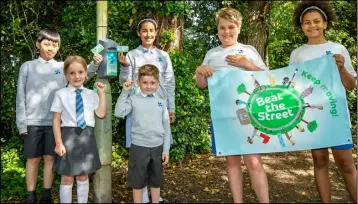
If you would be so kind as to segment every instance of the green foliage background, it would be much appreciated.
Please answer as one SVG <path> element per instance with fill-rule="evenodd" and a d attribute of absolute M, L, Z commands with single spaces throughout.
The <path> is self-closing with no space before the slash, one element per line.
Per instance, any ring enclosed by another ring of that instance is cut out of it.
<path fill-rule="evenodd" d="M 90 61 L 92 56 L 90 49 L 96 45 L 96 1 L 1 1 L 1 16 L 2 20 L 1 29 L 1 128 L 1 168 L 2 172 L 1 187 L 1 202 L 19 200 L 25 196 L 25 160 L 23 156 L 23 143 L 22 138 L 18 133 L 15 122 L 15 109 L 17 77 L 20 65 L 24 62 L 38 57 L 38 52 L 35 45 L 36 36 L 39 30 L 46 27 L 59 28 L 62 40 L 59 54 L 55 58 L 62 61 L 69 55 L 81 55 Z M 161 15 L 185 17 L 185 26 L 183 40 L 183 51 L 179 52 L 175 50 L 169 53 L 173 64 L 176 81 L 176 110 L 177 120 L 172 126 L 174 141 L 171 151 L 171 161 L 182 161 L 186 155 L 209 152 L 211 147 L 209 129 L 210 121 L 208 91 L 198 89 L 193 78 L 196 67 L 200 65 L 207 50 L 219 44 L 216 35 L 215 12 L 224 5 L 222 1 L 166 1 L 165 5 L 162 1 L 121 1 L 108 1 L 108 37 L 123 45 L 128 45 L 132 49 L 139 45 L 139 41 L 136 34 L 136 24 L 140 18 L 144 17 L 148 11 L 158 11 Z M 301 31 L 293 29 L 292 16 L 295 1 L 272 1 L 269 23 L 268 65 L 273 69 L 287 66 L 291 51 L 307 41 Z M 357 64 L 357 36 L 357 2 L 351 1 L 334 1 L 333 4 L 340 21 L 332 26 L 334 27 L 326 33 L 326 39 L 340 43 L 346 46 L 351 56 L 354 68 Z M 129 154 L 124 146 L 124 120 L 112 116 L 113 136 L 113 168 L 121 167 Z M 356 90 L 347 93 L 348 102 L 353 126 L 353 133 L 356 134 L 357 105 Z M 113 107 L 118 97 L 121 87 L 117 79 L 110 80 L 112 91 Z M 237 8 L 242 12 L 245 22 L 247 2 L 237 3 Z M 41 167 L 37 187 L 38 193 L 41 188 L 42 178 Z M 241 32 L 244 36 L 251 29 L 243 26 Z M 59 185 L 59 176 L 55 175 L 54 187 Z M 95 78 L 88 82 L 87 86 L 92 87 Z"/>

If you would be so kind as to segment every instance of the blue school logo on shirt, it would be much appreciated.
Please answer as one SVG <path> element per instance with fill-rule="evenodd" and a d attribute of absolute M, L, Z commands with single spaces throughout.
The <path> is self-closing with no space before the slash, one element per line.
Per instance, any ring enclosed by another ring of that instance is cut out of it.
<path fill-rule="evenodd" d="M 244 52 L 242 49 L 240 49 L 236 52 L 238 52 L 238 54 L 240 54 Z"/>
<path fill-rule="evenodd" d="M 61 74 L 60 70 L 58 69 L 56 70 L 55 71 L 56 76 L 57 75 Z"/>
<path fill-rule="evenodd" d="M 158 102 L 158 107 L 160 108 L 164 107 L 163 106 L 162 102 Z"/>
<path fill-rule="evenodd" d="M 331 56 L 332 54 L 332 52 L 328 50 L 327 52 L 326 50 L 326 55 Z"/>
<path fill-rule="evenodd" d="M 164 58 L 162 57 L 158 57 L 158 61 L 161 63 L 164 63 Z"/>

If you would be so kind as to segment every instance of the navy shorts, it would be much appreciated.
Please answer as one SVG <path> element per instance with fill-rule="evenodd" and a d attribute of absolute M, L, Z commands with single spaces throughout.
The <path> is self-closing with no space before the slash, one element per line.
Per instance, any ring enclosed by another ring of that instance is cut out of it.
<path fill-rule="evenodd" d="M 156 147 L 151 148 L 149 147 L 143 147 L 132 144 L 129 150 L 128 173 L 128 184 L 131 188 L 136 189 L 141 189 L 148 185 L 151 187 L 158 188 L 163 185 L 163 172 L 162 161 L 163 145 Z"/>
<path fill-rule="evenodd" d="M 212 153 L 215 154 L 216 154 L 216 147 L 214 134 L 213 123 L 211 122 L 210 126 L 211 134 L 212 148 Z"/>
<path fill-rule="evenodd" d="M 347 144 L 336 146 L 331 147 L 331 149 L 338 150 L 343 150 L 352 149 L 353 148 L 353 144 L 351 143 L 352 144 Z"/>
<path fill-rule="evenodd" d="M 44 155 L 48 155 L 55 156 L 55 143 L 53 131 L 52 126 L 29 126 L 27 127 L 28 133 L 27 131 L 28 135 L 23 135 L 24 141 L 24 154 L 25 158 L 35 158 L 40 157 Z"/>

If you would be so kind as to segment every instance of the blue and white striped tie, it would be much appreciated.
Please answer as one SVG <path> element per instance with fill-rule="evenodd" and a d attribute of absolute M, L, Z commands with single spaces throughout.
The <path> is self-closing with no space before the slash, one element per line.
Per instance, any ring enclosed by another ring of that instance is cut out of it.
<path fill-rule="evenodd" d="M 76 118 L 77 124 L 80 128 L 84 129 L 86 126 L 86 124 L 84 116 L 84 110 L 83 101 L 81 95 L 81 89 L 76 89 Z"/>

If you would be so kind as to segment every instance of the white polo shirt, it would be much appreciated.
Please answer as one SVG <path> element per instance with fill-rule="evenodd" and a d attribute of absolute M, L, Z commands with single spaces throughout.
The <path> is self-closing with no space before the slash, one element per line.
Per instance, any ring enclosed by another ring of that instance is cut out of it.
<path fill-rule="evenodd" d="M 228 55 L 234 55 L 238 54 L 243 55 L 252 63 L 256 66 L 264 70 L 268 70 L 268 68 L 264 63 L 261 57 L 257 51 L 253 46 L 239 43 L 238 44 L 232 47 L 228 48 L 224 48 L 220 46 L 210 49 L 206 54 L 203 62 L 202 65 L 207 65 L 213 69 L 215 71 L 225 70 L 232 69 L 240 69 L 245 70 L 244 68 L 228 65 L 228 61 L 227 63 L 226 58 Z"/>
<path fill-rule="evenodd" d="M 51 112 L 56 112 L 61 113 L 61 127 L 78 127 L 76 120 L 76 93 L 75 90 L 77 89 L 70 85 L 68 87 L 58 90 L 55 95 L 51 108 Z M 84 115 L 87 126 L 94 127 L 95 123 L 95 115 L 94 111 L 98 108 L 99 104 L 99 98 L 97 94 L 92 90 L 86 88 L 82 86 L 80 89 L 82 89 L 81 95 L 83 100 L 84 110 Z"/>
<path fill-rule="evenodd" d="M 348 51 L 343 45 L 329 41 L 327 43 L 315 45 L 311 45 L 305 44 L 299 47 L 292 51 L 290 58 L 289 65 L 296 64 L 309 60 L 310 60 L 326 55 L 330 55 L 339 54 L 343 56 L 345 60 L 344 66 L 349 73 L 354 77 L 357 77 L 357 75 L 354 69 L 353 70 L 351 59 Z"/>

